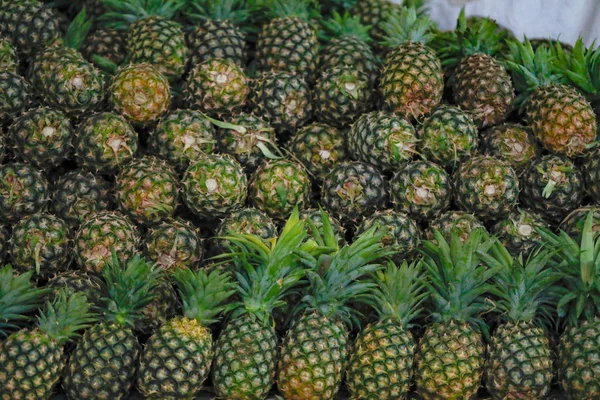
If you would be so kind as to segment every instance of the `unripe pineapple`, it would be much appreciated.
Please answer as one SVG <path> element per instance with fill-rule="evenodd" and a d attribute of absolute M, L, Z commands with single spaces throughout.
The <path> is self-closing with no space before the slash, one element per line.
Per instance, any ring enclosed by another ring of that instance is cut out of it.
<path fill-rule="evenodd" d="M 347 243 L 346 238 L 346 229 L 337 219 L 330 216 L 327 212 L 322 209 L 311 208 L 309 209 L 304 209 L 300 214 L 300 218 L 306 221 L 308 233 L 315 236 L 315 229 L 322 237 L 327 234 L 326 229 L 328 229 L 323 217 L 325 215 L 332 230 L 333 236 L 339 247 L 343 247 Z"/>
<path fill-rule="evenodd" d="M 381 241 L 382 245 L 396 249 L 398 253 L 395 259 L 398 260 L 410 256 L 412 251 L 416 249 L 421 240 L 421 230 L 416 221 L 404 213 L 388 209 L 383 211 L 377 211 L 371 215 L 365 218 L 357 228 L 354 236 L 357 237 L 370 229 L 374 226 L 379 226 L 382 231 L 385 235 Z"/>
<path fill-rule="evenodd" d="M 578 208 L 569 213 L 559 225 L 559 229 L 567 233 L 571 237 L 577 240 L 580 240 L 587 215 L 591 212 L 593 215 L 592 231 L 596 233 L 600 230 L 600 208 L 596 205 L 589 206 Z"/>
<path fill-rule="evenodd" d="M 269 161 L 260 166 L 254 173 L 251 178 L 249 196 L 251 203 L 257 208 L 264 212 L 276 221 L 281 221 L 286 219 L 291 213 L 294 207 L 304 208 L 309 204 L 311 191 L 311 182 L 307 172 L 303 166 L 293 161 L 285 160 L 279 160 L 275 161 Z"/>
<path fill-rule="evenodd" d="M 75 137 L 75 158 L 77 163 L 81 168 L 95 173 L 111 175 L 117 172 L 120 167 L 133 159 L 139 147 L 138 135 L 124 117 L 113 113 L 99 113 L 91 116 L 82 122 L 78 127 Z"/>
<path fill-rule="evenodd" d="M 383 51 L 383 47 L 379 44 L 385 37 L 386 33 L 384 29 L 384 23 L 389 19 L 390 15 L 396 12 L 400 9 L 401 5 L 390 0 L 362 0 L 360 1 L 356 1 L 350 10 L 351 14 L 359 17 L 362 24 L 370 29 L 369 33 L 374 42 L 373 47 L 379 52 Z"/>
<path fill-rule="evenodd" d="M 529 210 L 517 208 L 501 220 L 491 227 L 490 233 L 494 235 L 507 249 L 511 255 L 518 257 L 521 253 L 526 259 L 532 251 L 537 247 L 541 241 L 541 237 L 537 230 L 547 226 L 541 216 L 534 212 Z"/>
<path fill-rule="evenodd" d="M 81 270 L 99 274 L 107 264 L 111 262 L 111 252 L 114 252 L 120 260 L 126 261 L 133 258 L 138 252 L 138 247 L 141 240 L 139 233 L 131 221 L 126 217 L 115 212 L 109 212 L 108 211 L 93 214 L 81 224 L 75 235 L 75 246 L 74 250 L 76 262 Z"/>
<path fill-rule="evenodd" d="M 47 298 L 56 298 L 58 294 L 62 291 L 66 292 L 70 296 L 76 293 L 83 293 L 86 297 L 88 302 L 94 310 L 101 306 L 104 289 L 104 283 L 99 276 L 75 270 L 71 270 L 60 273 L 49 279 L 45 287 L 50 290 Z"/>
<path fill-rule="evenodd" d="M 100 67 L 99 63 L 95 60 L 94 56 L 99 56 L 110 61 L 112 63 L 117 66 L 121 65 L 125 60 L 126 54 L 125 43 L 125 39 L 122 35 L 122 33 L 115 29 L 98 29 L 88 35 L 85 40 L 80 50 L 84 57 L 89 61 Z"/>
<path fill-rule="evenodd" d="M 600 147 L 595 147 L 586 154 L 581 163 L 581 171 L 583 178 L 586 193 L 590 196 L 592 200 L 596 203 L 600 202 Z"/>
<path fill-rule="evenodd" d="M 541 155 L 541 148 L 532 133 L 530 128 L 518 124 L 508 123 L 491 127 L 483 131 L 481 135 L 480 146 L 483 153 L 505 160 L 518 172 L 522 172 L 529 164 L 531 160 Z"/>
<path fill-rule="evenodd" d="M 62 162 L 68 158 L 72 150 L 72 142 L 74 138 L 74 130 L 68 117 L 63 112 L 44 107 L 29 110 L 16 119 L 7 132 L 13 147 L 13 152 L 18 159 L 31 164 L 35 167 L 44 170 L 49 170 L 56 167 Z"/>
<path fill-rule="evenodd" d="M 3 70 L 0 66 L 0 123 L 8 123 L 12 122 L 14 118 L 18 116 L 28 108 L 30 104 L 30 96 L 32 89 L 25 79 L 16 73 L 9 70 Z"/>
<path fill-rule="evenodd" d="M 164 279 L 159 279 L 151 289 L 150 291 L 153 297 L 152 301 L 145 305 L 140 311 L 140 317 L 136 324 L 135 329 L 136 333 L 143 337 L 147 337 L 154 333 L 162 325 L 181 312 L 180 301 L 169 277 Z"/>
<path fill-rule="evenodd" d="M 247 177 L 241 165 L 229 155 L 206 155 L 188 167 L 184 174 L 182 182 L 183 190 L 183 200 L 190 210 L 200 217 L 208 219 L 217 219 L 231 211 L 242 207 L 246 200 L 248 189 Z"/>
<path fill-rule="evenodd" d="M 18 68 L 19 62 L 16 50 L 12 43 L 12 41 L 7 37 L 0 36 L 0 70 L 16 73 Z"/>
<path fill-rule="evenodd" d="M 0 221 L 2 222 L 14 224 L 26 216 L 46 211 L 49 202 L 48 193 L 49 184 L 42 172 L 27 164 L 21 163 L 9 163 L 0 166 Z"/>
<path fill-rule="evenodd" d="M 336 128 L 328 125 L 317 123 L 313 123 L 302 128 L 293 135 L 287 145 L 287 147 L 293 154 L 306 168 L 316 179 L 323 180 L 334 166 L 348 159 L 344 134 Z"/>
<path fill-rule="evenodd" d="M 392 170 L 412 159 L 415 154 L 418 140 L 415 129 L 411 123 L 403 118 L 384 112 L 373 111 L 362 115 L 351 127 L 347 136 L 349 151 L 353 158 L 359 161 L 371 164 L 383 170 Z"/>
<path fill-rule="evenodd" d="M 519 181 L 516 173 L 509 164 L 502 160 L 487 156 L 476 156 L 462 164 L 454 175 L 454 196 L 458 207 L 464 211 L 471 212 L 483 219 L 500 219 L 507 215 L 516 205 L 519 198 Z"/>
<path fill-rule="evenodd" d="M 215 237 L 216 244 L 220 251 L 226 251 L 231 247 L 231 242 L 223 237 L 230 235 L 231 233 L 241 235 L 254 235 L 266 240 L 273 238 L 277 236 L 277 227 L 274 222 L 267 214 L 260 210 L 255 208 L 243 208 L 229 213 L 219 224 L 216 230 Z"/>
<path fill-rule="evenodd" d="M 473 215 L 462 211 L 456 211 L 452 210 L 444 213 L 430 223 L 429 229 L 426 232 L 427 239 L 431 241 L 435 241 L 434 233 L 437 231 L 441 232 L 446 241 L 450 241 L 451 235 L 454 234 L 464 243 L 467 239 L 472 231 L 479 229 L 485 230 L 485 225 Z"/>

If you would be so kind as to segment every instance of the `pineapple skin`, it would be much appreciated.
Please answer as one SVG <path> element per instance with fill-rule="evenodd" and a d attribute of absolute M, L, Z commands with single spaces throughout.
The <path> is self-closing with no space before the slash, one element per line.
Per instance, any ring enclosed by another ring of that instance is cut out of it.
<path fill-rule="evenodd" d="M 541 148 L 532 133 L 530 128 L 522 125 L 511 123 L 505 123 L 499 125 L 493 126 L 483 131 L 481 135 L 480 147 L 482 152 L 508 161 L 515 170 L 520 173 L 525 169 L 533 159 L 541 155 Z"/>
<path fill-rule="evenodd" d="M 49 183 L 44 175 L 38 170 L 28 164 L 16 162 L 0 165 L 0 222 L 14 224 L 24 217 L 30 215 L 46 211 L 49 199 L 48 194 Z"/>
<path fill-rule="evenodd" d="M 193 270 L 197 270 L 199 268 L 204 252 L 203 244 L 199 230 L 187 221 L 179 219 L 169 219 L 157 225 L 150 228 L 147 232 L 143 241 L 144 255 L 151 261 L 158 264 L 162 268 L 169 272 L 187 267 Z"/>
<path fill-rule="evenodd" d="M 346 66 L 350 66 L 358 72 L 367 76 L 371 84 L 375 84 L 379 76 L 379 67 L 375 58 L 369 45 L 359 38 L 352 36 L 334 37 L 320 52 L 320 61 L 319 69 L 324 72 L 334 68 L 338 68 Z"/>
<path fill-rule="evenodd" d="M 122 35 L 122 33 L 114 29 L 99 29 L 89 34 L 86 38 L 81 48 L 81 52 L 88 61 L 95 63 L 91 56 L 98 55 L 107 59 L 117 65 L 121 65 L 125 60 L 126 56 L 125 43 L 125 39 Z"/>
<path fill-rule="evenodd" d="M 12 121 L 17 116 L 26 110 L 29 106 L 31 101 L 30 96 L 32 89 L 29 83 L 22 77 L 15 72 L 8 70 L 3 70 L 0 66 L 0 123 L 7 123 Z"/>
<path fill-rule="evenodd" d="M 186 35 L 189 51 L 189 65 L 192 66 L 202 63 L 211 59 L 225 59 L 229 60 L 239 67 L 244 66 L 246 58 L 245 51 L 246 42 L 243 33 L 233 24 L 229 21 L 223 20 L 205 20 Z"/>

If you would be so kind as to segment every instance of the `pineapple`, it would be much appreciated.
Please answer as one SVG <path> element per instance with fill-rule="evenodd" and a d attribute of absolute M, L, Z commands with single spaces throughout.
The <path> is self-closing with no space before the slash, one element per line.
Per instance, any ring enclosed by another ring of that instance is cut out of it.
<path fill-rule="evenodd" d="M 196 271 L 200 266 L 204 253 L 203 241 L 200 235 L 200 230 L 187 221 L 178 218 L 176 219 L 169 219 L 151 227 L 146 233 L 143 239 L 143 254 L 150 261 L 156 263 L 158 267 L 165 269 L 169 274 L 180 269 L 189 268 Z"/>
<path fill-rule="evenodd" d="M 100 277 L 96 275 L 86 273 L 81 271 L 72 270 L 60 273 L 49 279 L 45 287 L 50 291 L 48 298 L 55 298 L 62 290 L 70 296 L 76 293 L 83 293 L 86 297 L 88 302 L 94 310 L 101 306 L 102 302 L 101 298 L 105 289 L 104 283 Z"/>
<path fill-rule="evenodd" d="M 369 35 L 374 40 L 373 47 L 378 52 L 382 52 L 384 49 L 380 43 L 385 37 L 385 22 L 389 19 L 391 14 L 398 12 L 401 8 L 400 4 L 390 0 L 357 0 L 350 9 L 350 13 L 359 17 L 362 24 L 365 26 L 369 27 Z"/>
<path fill-rule="evenodd" d="M 106 211 L 90 215 L 80 226 L 75 235 L 74 246 L 75 259 L 80 269 L 84 271 L 99 274 L 111 260 L 111 252 L 115 252 L 120 260 L 126 261 L 134 257 L 138 252 L 138 247 L 141 240 L 139 233 L 133 224 L 127 217 L 115 212 Z"/>
<path fill-rule="evenodd" d="M 261 165 L 253 174 L 250 182 L 249 193 L 249 197 L 253 206 L 264 212 L 276 221 L 281 221 L 286 219 L 295 207 L 303 208 L 309 204 L 311 191 L 311 183 L 308 174 L 303 166 L 293 161 L 285 160 L 277 160 L 275 161 L 269 161 Z"/>
<path fill-rule="evenodd" d="M 163 324 L 181 312 L 180 301 L 169 276 L 168 278 L 157 280 L 155 284 L 150 290 L 153 297 L 152 301 L 145 305 L 140 311 L 140 317 L 136 324 L 135 329 L 136 334 L 142 338 L 146 338 L 150 336 Z"/>
<path fill-rule="evenodd" d="M 521 200 L 523 204 L 535 211 L 551 222 L 559 222 L 572 210 L 578 207 L 583 200 L 584 192 L 582 174 L 573 162 L 564 156 L 552 155 L 547 155 L 532 161 L 523 175 L 521 181 L 522 193 Z"/>
<path fill-rule="evenodd" d="M 49 184 L 42 172 L 33 167 L 28 164 L 15 162 L 0 165 L 0 222 L 5 222 L 13 224 L 26 216 L 46 211 L 49 202 L 48 193 Z"/>
<path fill-rule="evenodd" d="M 450 241 L 452 235 L 456 235 L 463 243 L 467 240 L 471 232 L 477 229 L 481 229 L 485 231 L 485 225 L 473 215 L 462 211 L 451 210 L 442 214 L 431 222 L 429 228 L 426 232 L 426 236 L 429 241 L 435 242 L 435 237 L 434 233 L 437 231 L 441 232 L 446 241 Z"/>
<path fill-rule="evenodd" d="M 519 173 L 525 169 L 533 159 L 541 155 L 541 149 L 530 128 L 522 125 L 511 123 L 505 123 L 488 128 L 481 133 L 480 148 L 482 153 L 506 160 Z"/>
<path fill-rule="evenodd" d="M 172 83 L 184 74 L 187 61 L 188 50 L 182 25 L 172 19 L 175 15 L 186 3 L 182 0 L 160 0 L 156 1 L 122 0 L 103 0 L 102 3 L 107 11 L 99 19 L 103 27 L 116 29 L 125 32 L 125 47 L 129 62 L 133 64 L 150 64 L 162 75 Z"/>
<path fill-rule="evenodd" d="M 311 78 L 317 68 L 319 47 L 317 32 L 311 21 L 312 14 L 316 13 L 315 6 L 316 2 L 312 0 L 272 0 L 265 9 L 272 19 L 261 28 L 256 46 L 256 58 L 259 70 L 266 71 L 274 71 L 299 74 Z"/>
<path fill-rule="evenodd" d="M 465 112 L 454 106 L 448 105 L 442 105 L 435 108 L 429 116 L 424 120 L 419 132 L 419 151 L 425 158 L 438 164 L 444 167 L 455 168 L 462 162 L 477 154 L 478 136 L 478 132 L 476 124 L 470 116 Z"/>
<path fill-rule="evenodd" d="M 90 312 L 90 307 L 83 293 L 77 293 L 67 296 L 67 291 L 61 291 L 53 302 L 48 302 L 38 317 L 35 327 L 23 329 L 12 334 L 0 344 L 0 398 L 13 400 L 28 399 L 49 399 L 58 383 L 67 361 L 67 356 L 64 351 L 64 346 L 78 336 L 78 332 L 92 325 L 95 321 L 95 315 Z"/>
<path fill-rule="evenodd" d="M 159 157 L 164 159 L 179 170 L 187 168 L 191 162 L 197 160 L 201 155 L 214 153 L 216 146 L 215 131 L 211 122 L 196 111 L 179 109 L 170 112 L 163 117 L 158 123 L 155 128 L 151 130 L 149 139 L 151 151 Z"/>
<path fill-rule="evenodd" d="M 316 236 L 315 230 L 321 237 L 326 236 L 326 229 L 330 229 L 325 225 L 328 223 L 331 226 L 333 237 L 336 241 L 339 247 L 343 247 L 346 243 L 346 229 L 338 220 L 330 216 L 327 212 L 320 208 L 311 208 L 302 210 L 299 217 L 306 222 L 309 232 L 313 237 Z M 326 216 L 327 222 L 323 218 L 324 214 Z"/>
<path fill-rule="evenodd" d="M 413 159 L 417 151 L 417 134 L 413 125 L 403 118 L 386 112 L 374 111 L 362 115 L 350 128 L 347 137 L 349 151 L 353 158 L 359 161 L 371 164 L 383 170 L 393 170 Z"/>
<path fill-rule="evenodd" d="M 171 90 L 168 80 L 154 67 L 150 64 L 129 64 L 119 68 L 113 77 L 108 92 L 109 100 L 114 110 L 122 115 L 134 124 L 145 125 L 154 123 L 168 111 L 172 99 Z"/>
<path fill-rule="evenodd" d="M 124 166 L 117 175 L 114 190 L 117 204 L 122 212 L 138 224 L 155 224 L 173 216 L 179 201 L 178 184 L 178 179 L 174 170 L 163 161 L 151 156 L 147 156 L 135 160 Z"/>
<path fill-rule="evenodd" d="M 414 322 L 422 316 L 422 304 L 427 299 L 421 265 L 404 263 L 397 267 L 391 261 L 384 271 L 378 271 L 375 280 L 377 287 L 374 291 L 375 307 L 379 315 L 378 321 L 368 325 L 359 333 L 350 352 L 346 379 L 351 398 L 393 400 L 406 399 L 411 386 L 414 373 L 414 357 L 416 349 L 416 342 L 411 330 Z"/>
<path fill-rule="evenodd" d="M 334 216 L 345 222 L 359 223 L 361 219 L 384 207 L 388 200 L 389 192 L 387 179 L 377 169 L 369 164 L 358 162 L 345 162 L 339 164 L 330 171 L 322 186 L 321 198 L 324 206 Z"/>
<path fill-rule="evenodd" d="M 5 260 L 7 255 L 8 247 L 8 242 L 10 235 L 8 228 L 4 226 L 0 225 L 0 265 L 4 265 Z"/>
<path fill-rule="evenodd" d="M 241 165 L 232 157 L 228 155 L 207 155 L 202 157 L 196 162 L 190 165 L 185 172 L 182 182 L 183 190 L 182 196 L 185 203 L 193 213 L 203 218 L 212 219 L 220 218 L 229 212 L 242 207 L 246 200 L 248 192 L 247 177 Z"/>
<path fill-rule="evenodd" d="M 441 101 L 444 87 L 443 73 L 440 61 L 434 51 L 425 44 L 434 36 L 429 32 L 433 22 L 426 16 L 418 16 L 414 7 L 404 7 L 389 14 L 386 21 L 381 24 L 387 36 L 383 44 L 391 49 L 387 55 L 381 71 L 381 78 L 379 84 L 379 91 L 387 110 L 405 117 L 418 120 L 430 113 Z"/>
<path fill-rule="evenodd" d="M 102 276 L 106 284 L 107 293 L 103 300 L 101 320 L 86 331 L 80 339 L 66 366 L 62 386 L 68 398 L 86 399 L 119 400 L 126 398 L 133 383 L 138 367 L 138 362 L 141 351 L 141 346 L 133 330 L 141 315 L 142 308 L 152 300 L 154 295 L 152 289 L 160 277 L 160 271 L 137 256 L 124 264 L 113 251 L 112 260 L 102 271 Z"/>
<path fill-rule="evenodd" d="M 311 244 L 305 242 L 307 233 L 296 209 L 289 218 L 279 237 L 266 240 L 256 235 L 242 235 L 233 233 L 225 237 L 232 253 L 222 256 L 234 264 L 238 281 L 237 291 L 239 300 L 233 303 L 228 320 L 216 343 L 212 379 L 217 397 L 231 399 L 265 399 L 274 382 L 278 350 L 278 340 L 274 327 L 273 311 L 285 305 L 285 296 L 293 291 L 298 282 L 304 275 L 304 269 L 301 264 L 303 258 L 302 251 L 307 251 Z"/>
<path fill-rule="evenodd" d="M 75 136 L 73 127 L 68 117 L 60 111 L 45 107 L 41 107 L 29 110 L 18 117 L 10 127 L 7 133 L 10 141 L 13 145 L 13 151 L 17 158 L 30 164 L 42 170 L 48 170 L 56 167 L 70 156 L 72 148 L 72 142 Z"/>
<path fill-rule="evenodd" d="M 549 393 L 553 377 L 553 355 L 547 329 L 553 321 L 555 308 L 560 296 L 560 290 L 554 285 L 560 278 L 559 273 L 545 267 L 552 255 L 546 250 L 534 252 L 525 262 L 522 257 L 514 258 L 500 242 L 496 241 L 482 258 L 485 264 L 491 268 L 500 268 L 493 281 L 498 299 L 494 301 L 492 313 L 498 314 L 500 322 L 492 336 L 487 359 L 485 378 L 486 386 L 493 400 L 512 398 L 545 399 Z"/>
<path fill-rule="evenodd" d="M 416 354 L 416 392 L 424 399 L 472 399 L 480 387 L 484 370 L 485 350 L 483 335 L 487 329 L 481 315 L 486 308 L 485 294 L 492 292 L 491 278 L 498 273 L 499 267 L 490 268 L 481 264 L 482 258 L 481 252 L 486 252 L 491 244 L 483 230 L 477 229 L 472 232 L 463 244 L 458 233 L 453 232 L 448 243 L 439 231 L 434 232 L 435 242 L 424 242 L 422 250 L 424 268 L 428 276 L 427 289 L 432 300 L 431 309 L 432 321 L 426 328 Z"/>
<path fill-rule="evenodd" d="M 11 264 L 21 273 L 30 270 L 34 270 L 36 278 L 47 279 L 69 268 L 72 258 L 72 245 L 73 235 L 69 226 L 61 219 L 49 214 L 36 214 L 23 218 L 13 226 L 8 245 Z"/>
<path fill-rule="evenodd" d="M 595 147 L 588 152 L 587 152 L 581 163 L 581 168 L 580 168 L 583 179 L 585 191 L 591 198 L 595 202 L 600 202 L 600 147 Z"/>
<path fill-rule="evenodd" d="M 50 209 L 52 213 L 66 222 L 71 228 L 76 228 L 86 219 L 91 215 L 99 212 L 108 210 L 112 202 L 110 192 L 110 184 L 102 178 L 91 173 L 78 170 L 74 170 L 63 175 L 52 185 L 52 201 L 50 205 Z"/>
<path fill-rule="evenodd" d="M 423 221 L 427 221 L 438 216 L 449 208 L 451 195 L 451 182 L 449 177 L 445 170 L 440 166 L 430 161 L 414 161 L 404 164 L 394 175 L 390 182 L 391 201 L 395 210 L 407 213 L 413 218 Z"/>
<path fill-rule="evenodd" d="M 213 356 L 213 340 L 209 325 L 218 321 L 219 315 L 226 307 L 222 305 L 234 292 L 232 283 L 227 275 L 214 271 L 209 274 L 202 270 L 194 272 L 186 268 L 178 270 L 173 274 L 183 305 L 183 315 L 166 320 L 148 340 L 140 357 L 140 363 L 136 382 L 138 388 L 143 395 L 152 398 L 170 399 L 175 398 L 193 398 L 200 390 L 204 381 L 208 375 Z M 172 360 L 165 364 L 165 359 Z"/>
<path fill-rule="evenodd" d="M 529 40 L 525 39 L 524 44 L 515 40 L 509 42 L 510 50 L 510 61 L 507 61 L 513 75 L 516 89 L 523 94 L 520 98 L 521 102 L 521 109 L 525 111 L 526 120 L 534 135 L 546 149 L 551 152 L 570 157 L 577 156 L 585 153 L 588 145 L 595 141 L 596 135 L 596 118 L 592 106 L 576 88 L 562 83 L 565 77 L 559 72 L 553 72 L 560 67 L 554 65 L 555 58 L 549 49 L 544 47 L 539 47 L 534 51 Z M 570 73 L 579 75 L 576 70 Z M 587 75 L 581 79 L 586 80 Z"/>
<path fill-rule="evenodd" d="M 89 61 L 93 63 L 98 67 L 102 67 L 95 57 L 99 56 L 107 60 L 111 63 L 117 66 L 121 65 L 125 60 L 126 55 L 125 44 L 125 40 L 119 31 L 115 29 L 98 29 L 88 35 L 85 39 L 80 49 L 83 56 Z"/>
<path fill-rule="evenodd" d="M 222 238 L 230 234 L 245 235 L 250 235 L 257 236 L 264 240 L 268 240 L 277 236 L 277 227 L 272 219 L 266 213 L 255 208 L 242 208 L 231 212 L 221 221 L 217 227 L 214 240 L 216 244 L 217 250 L 225 252 L 231 244 L 227 240 Z"/>
<path fill-rule="evenodd" d="M 334 399 L 337 393 L 345 371 L 350 344 L 348 328 L 357 321 L 358 313 L 347 305 L 350 300 L 360 303 L 369 301 L 374 282 L 359 280 L 382 267 L 374 262 L 395 253 L 392 249 L 381 245 L 384 234 L 379 232 L 376 226 L 357 238 L 352 245 L 347 245 L 340 249 L 305 261 L 310 268 L 307 272 L 310 285 L 301 301 L 296 306 L 294 312 L 296 316 L 283 341 L 278 367 L 277 385 L 284 398 L 292 400 L 299 399 Z"/>
<path fill-rule="evenodd" d="M 516 257 L 522 254 L 524 258 L 528 257 L 541 241 L 541 237 L 538 232 L 538 229 L 548 226 L 540 215 L 530 210 L 517 208 L 509 213 L 506 217 L 492 226 L 490 232 L 506 247 L 510 254 Z"/>
<path fill-rule="evenodd" d="M 519 196 L 519 181 L 516 173 L 507 162 L 488 156 L 476 156 L 462 164 L 456 172 L 454 178 L 454 196 L 458 207 L 464 211 L 471 212 L 483 219 L 499 219 L 505 216 L 516 206 Z"/>
<path fill-rule="evenodd" d="M 124 117 L 113 113 L 104 112 L 102 113 L 94 114 L 81 122 L 76 131 L 74 144 L 75 150 L 75 160 L 82 169 L 104 175 L 112 175 L 117 172 L 120 167 L 134 158 L 139 146 L 138 135 Z"/>
<path fill-rule="evenodd" d="M 0 68 L 0 123 L 8 123 L 27 109 L 30 105 L 32 88 L 26 80 L 15 72 Z"/>
<path fill-rule="evenodd" d="M 19 61 L 16 50 L 11 41 L 8 37 L 4 37 L 0 35 L 0 70 L 16 73 L 19 65 Z"/>
<path fill-rule="evenodd" d="M 559 226 L 559 229 L 567 233 L 571 237 L 580 241 L 587 214 L 591 212 L 593 213 L 593 222 L 592 229 L 596 234 L 600 229 L 600 208 L 596 205 L 592 205 L 590 206 L 582 207 L 574 210 L 566 216 Z"/>

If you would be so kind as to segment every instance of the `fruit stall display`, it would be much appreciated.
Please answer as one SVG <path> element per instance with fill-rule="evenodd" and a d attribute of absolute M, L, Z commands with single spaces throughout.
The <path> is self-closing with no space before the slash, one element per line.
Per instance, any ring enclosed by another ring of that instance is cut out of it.
<path fill-rule="evenodd" d="M 408 0 L 402 5 L 382 0 L 0 0 L 0 399 L 207 399 L 474 399 L 599 399 L 600 387 L 600 148 L 597 144 L 597 114 L 600 102 L 600 47 L 563 43 L 553 38 L 517 38 L 491 18 L 459 16 L 454 31 L 440 31 L 428 15 L 426 1 Z"/>

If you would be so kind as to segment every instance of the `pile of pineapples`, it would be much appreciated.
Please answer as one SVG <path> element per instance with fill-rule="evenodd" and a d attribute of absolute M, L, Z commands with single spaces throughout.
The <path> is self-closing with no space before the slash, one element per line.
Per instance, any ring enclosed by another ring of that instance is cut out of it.
<path fill-rule="evenodd" d="M 427 1 L 406 0 L 404 5 L 377 0 L 0 0 L 0 267 L 0 375 L 0 400 L 47 399 L 58 393 L 70 399 L 125 399 L 134 392 L 150 399 L 193 399 L 205 390 L 222 399 L 334 399 L 341 394 L 353 399 L 466 399 L 489 396 L 494 399 L 543 399 L 560 390 L 568 399 L 600 399 L 600 147 L 596 141 L 600 91 L 600 47 L 543 38 L 517 38 L 490 18 L 459 16 L 455 31 L 439 31 L 427 14 Z"/>

